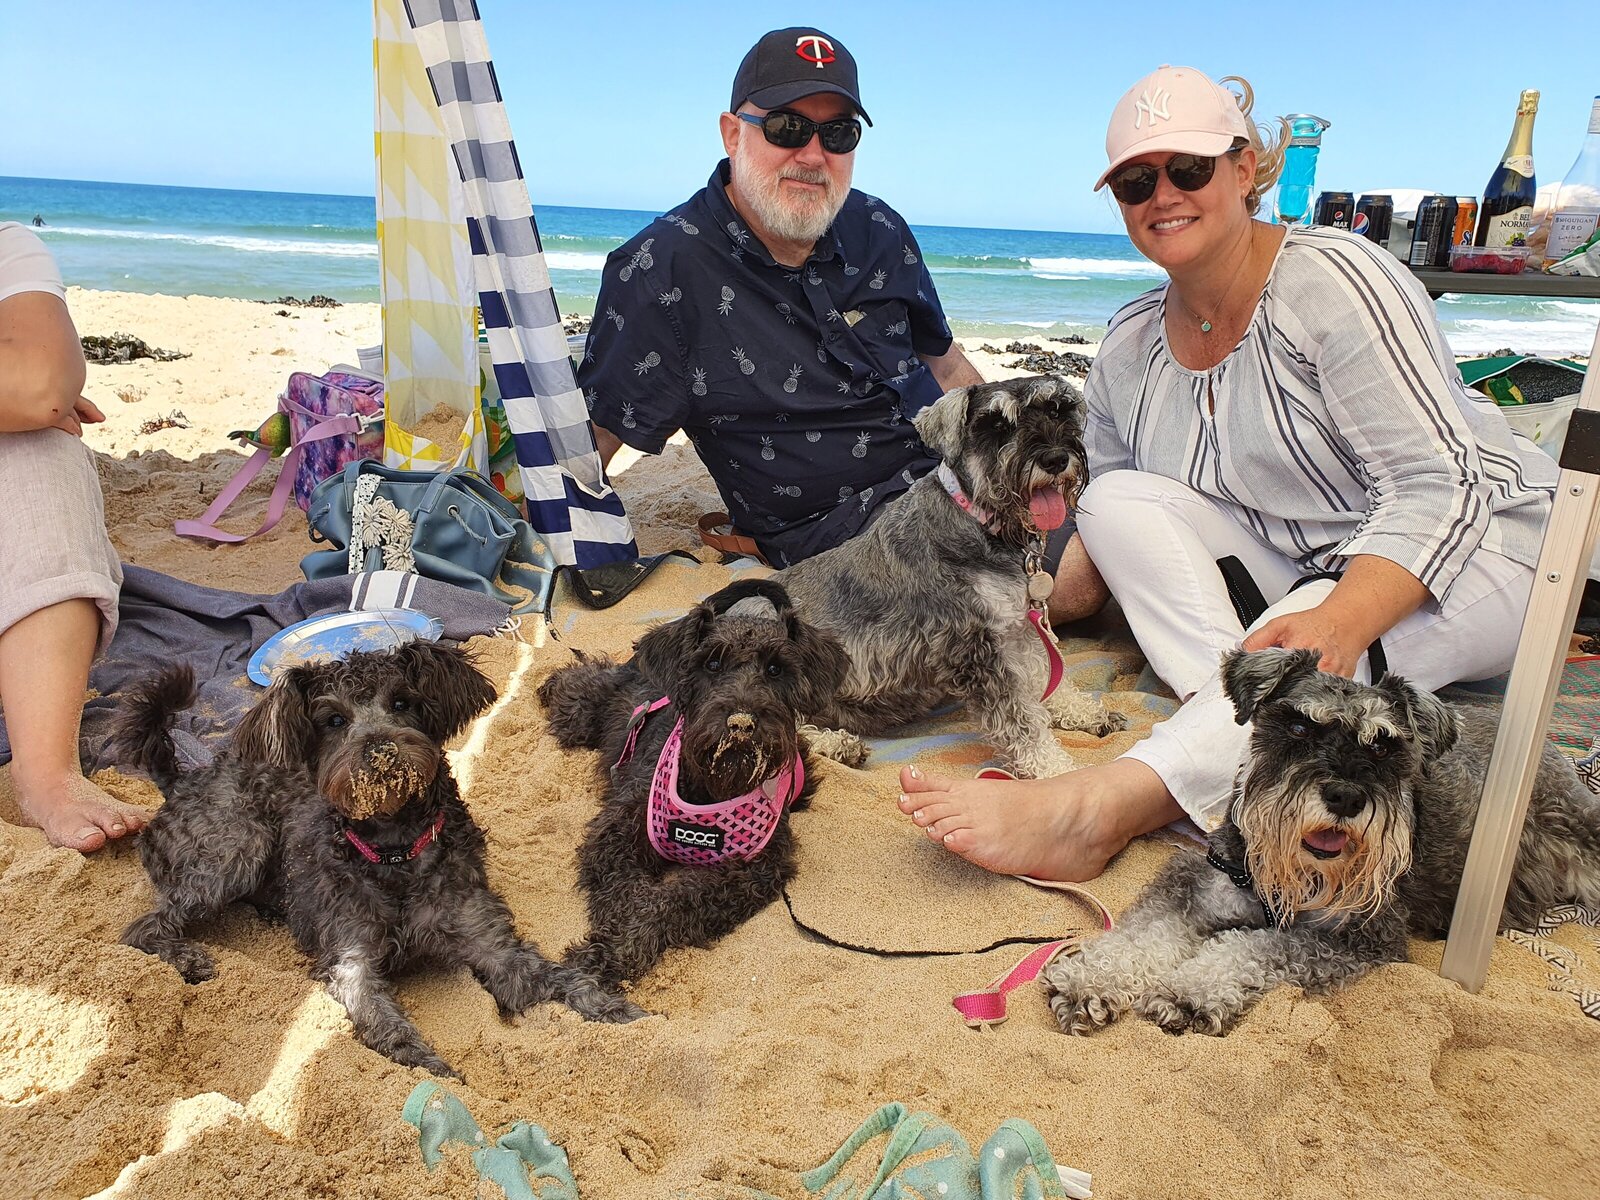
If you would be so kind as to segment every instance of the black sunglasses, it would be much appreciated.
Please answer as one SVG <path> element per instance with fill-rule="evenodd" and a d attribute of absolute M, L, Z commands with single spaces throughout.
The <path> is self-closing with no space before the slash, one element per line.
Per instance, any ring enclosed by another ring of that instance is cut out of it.
<path fill-rule="evenodd" d="M 1195 192 L 1205 187 L 1213 177 L 1217 158 L 1186 153 L 1174 154 L 1162 168 L 1147 164 L 1124 167 L 1110 176 L 1107 182 L 1112 193 L 1120 203 L 1131 206 L 1142 204 L 1149 200 L 1155 192 L 1159 171 L 1164 169 L 1168 178 L 1175 187 L 1184 192 Z"/>
<path fill-rule="evenodd" d="M 854 150 L 860 142 L 862 131 L 861 123 L 853 118 L 841 118 L 821 123 L 815 122 L 797 113 L 783 110 L 775 110 L 762 116 L 748 113 L 734 113 L 740 120 L 761 127 L 768 143 L 786 149 L 798 149 L 807 145 L 814 135 L 820 134 L 821 144 L 825 151 L 835 154 L 845 154 Z"/>

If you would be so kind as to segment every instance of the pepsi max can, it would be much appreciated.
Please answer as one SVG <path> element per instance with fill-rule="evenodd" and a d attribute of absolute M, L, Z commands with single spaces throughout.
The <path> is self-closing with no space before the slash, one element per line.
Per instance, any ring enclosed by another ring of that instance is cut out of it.
<path fill-rule="evenodd" d="M 1352 232 L 1359 234 L 1380 245 L 1386 243 L 1389 236 L 1394 208 L 1391 196 L 1386 194 L 1364 194 L 1356 205 Z"/>
<path fill-rule="evenodd" d="M 1348 230 L 1352 228 L 1355 203 L 1352 193 L 1325 191 L 1319 194 L 1314 211 L 1313 225 L 1328 226 Z"/>
<path fill-rule="evenodd" d="M 1412 242 L 1407 262 L 1410 267 L 1428 269 L 1448 269 L 1450 248 L 1456 224 L 1457 202 L 1453 197 L 1431 195 L 1423 198 L 1417 209 Z"/>

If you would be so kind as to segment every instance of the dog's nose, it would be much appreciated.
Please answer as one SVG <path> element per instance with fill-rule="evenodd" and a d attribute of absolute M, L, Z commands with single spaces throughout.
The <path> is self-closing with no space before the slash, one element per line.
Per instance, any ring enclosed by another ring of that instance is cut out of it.
<path fill-rule="evenodd" d="M 1356 816 L 1367 804 L 1367 797 L 1364 791 L 1355 785 L 1344 782 L 1332 782 L 1322 788 L 1322 799 L 1325 806 L 1332 814 L 1343 819 Z"/>
<path fill-rule="evenodd" d="M 1072 456 L 1068 451 L 1061 449 L 1051 449 L 1043 454 L 1038 461 L 1040 468 L 1047 473 L 1053 475 L 1060 475 L 1066 472 L 1073 462 Z"/>
<path fill-rule="evenodd" d="M 727 726 L 730 733 L 742 736 L 751 736 L 755 730 L 755 719 L 750 713 L 738 712 L 727 717 Z"/>

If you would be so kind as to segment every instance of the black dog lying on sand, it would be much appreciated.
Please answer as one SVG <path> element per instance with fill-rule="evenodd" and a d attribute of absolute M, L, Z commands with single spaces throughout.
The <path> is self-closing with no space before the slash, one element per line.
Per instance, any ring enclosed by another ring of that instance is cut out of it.
<path fill-rule="evenodd" d="M 669 947 L 708 946 L 777 898 L 793 872 L 793 845 L 786 812 L 808 803 L 815 781 L 798 723 L 828 702 L 844 676 L 848 663 L 839 642 L 797 618 L 781 585 L 745 580 L 712 595 L 688 614 L 643 636 L 628 664 L 592 659 L 557 670 L 539 689 L 555 737 L 563 747 L 599 749 L 606 783 L 599 811 L 589 824 L 579 851 L 579 883 L 587 898 L 590 926 L 587 938 L 569 949 L 564 961 L 610 984 L 642 977 Z M 756 596 L 771 606 L 772 617 L 727 614 L 730 607 Z"/>

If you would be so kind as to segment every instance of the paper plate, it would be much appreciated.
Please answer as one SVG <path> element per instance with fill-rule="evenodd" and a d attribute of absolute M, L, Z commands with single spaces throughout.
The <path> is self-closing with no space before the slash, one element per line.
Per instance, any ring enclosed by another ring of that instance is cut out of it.
<path fill-rule="evenodd" d="M 285 628 L 272 636 L 255 651 L 247 667 L 248 678 L 262 686 L 270 685 L 274 674 L 289 667 L 338 659 L 357 651 L 379 651 L 393 648 L 414 640 L 437 640 L 443 632 L 442 621 L 415 610 L 403 609 L 380 609 L 366 611 L 333 613 L 307 619 Z"/>

